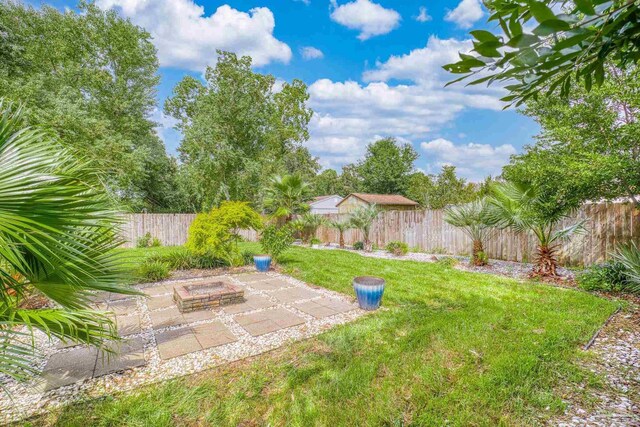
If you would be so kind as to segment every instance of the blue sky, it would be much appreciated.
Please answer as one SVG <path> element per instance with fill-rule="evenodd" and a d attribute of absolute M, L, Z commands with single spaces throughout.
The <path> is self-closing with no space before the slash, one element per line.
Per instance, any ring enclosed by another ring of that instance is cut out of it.
<path fill-rule="evenodd" d="M 443 164 L 454 164 L 465 178 L 478 181 L 488 174 L 497 174 L 510 155 L 520 151 L 538 131 L 536 123 L 512 110 L 502 111 L 498 98 L 503 94 L 502 88 L 466 88 L 462 85 L 442 87 L 451 78 L 440 66 L 456 59 L 458 51 L 469 49 L 469 29 L 486 27 L 487 14 L 479 0 L 458 0 L 452 1 L 414 0 L 231 0 L 224 2 L 197 0 L 97 0 L 102 8 L 113 8 L 150 32 L 159 51 L 162 81 L 158 99 L 160 107 L 176 83 L 186 74 L 199 77 L 207 64 L 215 64 L 215 49 L 219 48 L 254 57 L 256 71 L 272 74 L 281 80 L 301 79 L 309 85 L 310 104 L 316 113 L 310 125 L 311 138 L 307 145 L 325 167 L 338 168 L 361 157 L 367 144 L 380 137 L 395 136 L 399 141 L 412 143 L 421 156 L 415 166 L 428 172 L 437 172 Z M 155 117 L 162 125 L 159 129 L 170 153 L 175 154 L 181 135 L 170 129 L 172 122 L 158 111 Z M 58 7 L 73 7 L 75 2 L 54 0 L 47 2 Z"/>

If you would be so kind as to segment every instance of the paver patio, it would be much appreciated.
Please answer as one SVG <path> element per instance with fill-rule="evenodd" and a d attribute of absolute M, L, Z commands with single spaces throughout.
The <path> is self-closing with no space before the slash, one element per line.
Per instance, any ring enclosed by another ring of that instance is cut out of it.
<path fill-rule="evenodd" d="M 146 296 L 117 295 L 106 293 L 97 294 L 94 299 L 95 308 L 110 312 L 114 318 L 122 341 L 108 345 L 114 353 L 108 355 L 93 348 L 68 343 L 56 343 L 51 350 L 44 366 L 42 379 L 37 383 L 43 395 L 55 393 L 57 388 L 78 383 L 87 388 L 94 382 L 107 381 L 109 374 L 119 375 L 124 383 L 131 377 L 130 384 L 153 382 L 154 376 L 167 370 L 167 377 L 202 370 L 228 360 L 234 360 L 274 348 L 289 340 L 313 335 L 338 323 L 343 323 L 362 314 L 352 298 L 323 289 L 314 289 L 303 283 L 282 275 L 259 273 L 245 273 L 236 275 L 208 277 L 164 282 L 140 287 Z M 173 300 L 173 287 L 186 284 L 202 284 L 215 281 L 226 281 L 243 288 L 245 297 L 242 303 L 186 313 L 180 313 Z M 140 369 L 141 374 L 147 373 L 150 377 L 142 381 L 126 372 L 132 369 Z M 184 364 L 186 369 L 176 369 Z"/>

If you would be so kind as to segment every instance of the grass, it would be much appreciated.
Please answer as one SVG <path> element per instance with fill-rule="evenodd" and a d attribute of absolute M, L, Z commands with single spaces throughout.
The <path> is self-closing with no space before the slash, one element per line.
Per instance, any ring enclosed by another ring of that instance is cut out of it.
<path fill-rule="evenodd" d="M 616 304 L 587 293 L 461 271 L 435 264 L 365 258 L 353 253 L 295 248 L 282 257 L 282 268 L 301 280 L 352 295 L 351 278 L 362 274 L 385 277 L 387 283 L 382 310 L 304 342 L 293 343 L 277 351 L 200 374 L 143 388 L 134 392 L 71 405 L 33 421 L 34 425 L 104 426 L 233 425 L 360 426 L 397 425 L 535 425 L 562 411 L 563 405 L 555 389 L 591 379 L 576 363 L 582 346 L 616 308 Z M 158 249 L 130 250 L 132 260 L 139 259 Z"/>

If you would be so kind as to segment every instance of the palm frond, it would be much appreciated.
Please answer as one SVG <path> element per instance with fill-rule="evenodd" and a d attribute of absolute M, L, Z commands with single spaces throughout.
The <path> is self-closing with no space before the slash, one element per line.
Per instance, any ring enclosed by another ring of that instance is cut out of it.
<path fill-rule="evenodd" d="M 636 294 L 640 294 L 640 249 L 634 241 L 618 246 L 617 250 L 613 255 L 613 259 L 624 265 L 625 269 L 625 275 L 627 276 L 629 283 L 624 289 Z"/>

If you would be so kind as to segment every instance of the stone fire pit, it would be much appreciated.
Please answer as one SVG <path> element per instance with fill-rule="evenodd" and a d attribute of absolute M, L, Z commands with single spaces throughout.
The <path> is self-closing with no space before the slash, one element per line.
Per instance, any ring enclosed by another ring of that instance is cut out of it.
<path fill-rule="evenodd" d="M 181 313 L 189 312 L 237 303 L 244 302 L 244 290 L 241 288 L 230 283 L 222 281 L 214 281 L 202 283 L 181 285 L 174 288 L 174 300 Z"/>

